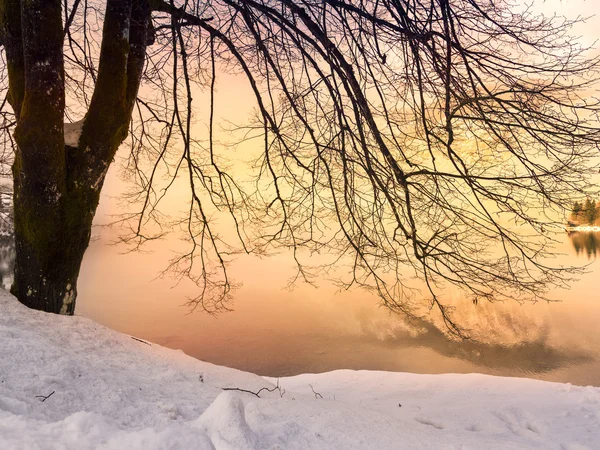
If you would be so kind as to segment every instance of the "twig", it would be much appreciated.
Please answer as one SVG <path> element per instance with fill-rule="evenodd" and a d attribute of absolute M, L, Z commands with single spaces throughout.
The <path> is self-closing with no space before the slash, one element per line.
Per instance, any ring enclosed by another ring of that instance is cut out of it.
<path fill-rule="evenodd" d="M 311 384 L 308 385 L 310 386 L 312 391 L 317 399 L 319 398 L 323 399 L 323 397 L 320 393 L 316 392 Z"/>
<path fill-rule="evenodd" d="M 252 394 L 260 398 L 260 396 L 259 394 L 262 389 L 257 392 L 255 392 L 248 390 L 235 387 L 236 388 L 222 388 L 222 390 L 229 391 L 238 391 Z"/>
<path fill-rule="evenodd" d="M 151 343 L 148 342 L 138 338 L 131 336 L 129 336 L 133 339 L 140 342 L 151 346 Z"/>
<path fill-rule="evenodd" d="M 42 399 L 41 402 L 44 402 L 49 398 L 56 392 L 54 391 L 53 391 L 47 396 L 39 395 L 34 397 Z"/>
<path fill-rule="evenodd" d="M 277 381 L 277 385 L 272 388 L 264 387 L 260 389 L 256 392 L 240 388 L 234 387 L 230 387 L 222 388 L 222 390 L 229 391 L 238 391 L 247 393 L 252 394 L 259 398 L 261 398 L 259 394 L 263 391 L 272 392 L 276 391 L 277 389 L 280 393 L 281 398 L 285 393 L 285 389 L 281 389 L 280 385 L 279 384 L 279 378 Z"/>

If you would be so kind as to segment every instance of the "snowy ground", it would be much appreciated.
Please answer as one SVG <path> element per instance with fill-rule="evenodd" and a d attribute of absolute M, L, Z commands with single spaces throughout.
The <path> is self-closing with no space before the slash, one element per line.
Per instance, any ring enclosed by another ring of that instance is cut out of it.
<path fill-rule="evenodd" d="M 7 293 L 0 293 L 0 449 L 276 449 L 554 449 L 575 450 L 600 448 L 600 389 L 522 379 L 472 375 L 423 375 L 345 370 L 316 375 L 303 375 L 279 380 L 280 389 L 255 395 L 238 391 L 223 391 L 226 386 L 258 392 L 262 387 L 274 388 L 276 380 L 202 362 L 175 351 L 142 342 L 99 325 L 84 317 L 62 317 L 28 310 Z"/>

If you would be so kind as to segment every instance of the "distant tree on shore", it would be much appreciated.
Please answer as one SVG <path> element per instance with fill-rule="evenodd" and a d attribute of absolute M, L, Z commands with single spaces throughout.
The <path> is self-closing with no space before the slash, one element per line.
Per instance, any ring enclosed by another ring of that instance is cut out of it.
<path fill-rule="evenodd" d="M 589 198 L 587 198 L 583 208 L 584 220 L 585 220 L 587 224 L 594 224 L 597 214 L 597 209 L 596 202 L 592 200 Z"/>
<path fill-rule="evenodd" d="M 583 224 L 590 225 L 594 225 L 596 221 L 599 217 L 598 212 L 598 202 L 588 197 L 583 203 L 576 201 L 571 209 L 571 216 L 570 221 L 576 224 L 582 225 Z"/>
<path fill-rule="evenodd" d="M 578 201 L 574 202 L 571 211 L 570 222 L 577 224 L 584 224 L 593 225 L 599 217 L 598 210 L 598 202 L 588 197 L 583 203 Z"/>

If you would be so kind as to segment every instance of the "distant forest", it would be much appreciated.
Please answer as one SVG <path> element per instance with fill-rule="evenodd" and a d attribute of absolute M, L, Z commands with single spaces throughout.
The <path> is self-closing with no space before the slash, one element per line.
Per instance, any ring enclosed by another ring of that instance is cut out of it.
<path fill-rule="evenodd" d="M 569 223 L 575 225 L 582 225 L 586 224 L 593 225 L 600 225 L 600 219 L 599 208 L 598 203 L 594 200 L 587 198 L 585 202 L 581 203 L 579 202 L 575 202 L 572 209 L 570 218 Z"/>

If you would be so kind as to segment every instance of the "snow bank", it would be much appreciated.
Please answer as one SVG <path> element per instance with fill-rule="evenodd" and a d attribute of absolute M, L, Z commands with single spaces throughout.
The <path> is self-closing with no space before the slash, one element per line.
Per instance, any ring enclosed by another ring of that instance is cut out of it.
<path fill-rule="evenodd" d="M 340 371 L 316 375 L 303 375 L 279 380 L 281 388 L 256 395 L 222 388 L 235 387 L 256 392 L 265 387 L 273 390 L 277 381 L 196 360 L 180 352 L 143 342 L 101 326 L 84 317 L 62 317 L 29 310 L 3 291 L 0 300 L 0 449 L 303 449 L 530 449 L 596 449 L 600 440 L 600 389 L 521 379 L 513 379 L 476 375 L 417 375 L 400 373 Z"/>

